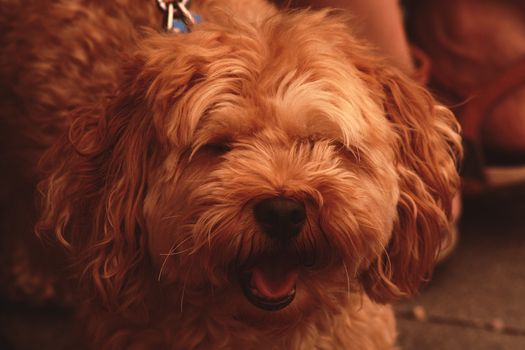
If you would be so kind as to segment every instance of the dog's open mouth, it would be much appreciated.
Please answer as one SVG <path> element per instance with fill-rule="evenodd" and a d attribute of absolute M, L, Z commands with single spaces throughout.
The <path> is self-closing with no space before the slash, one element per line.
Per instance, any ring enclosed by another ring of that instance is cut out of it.
<path fill-rule="evenodd" d="M 252 304 L 262 309 L 269 311 L 276 311 L 284 308 L 290 304 L 294 299 L 296 291 L 296 284 L 298 276 L 298 272 L 297 268 L 285 264 L 281 264 L 274 262 L 258 265 L 251 268 L 241 276 L 241 286 L 245 296 Z"/>

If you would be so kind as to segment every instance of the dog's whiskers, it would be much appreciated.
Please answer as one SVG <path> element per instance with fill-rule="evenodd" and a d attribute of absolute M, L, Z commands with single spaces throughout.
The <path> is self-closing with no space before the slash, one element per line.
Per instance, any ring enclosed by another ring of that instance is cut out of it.
<path fill-rule="evenodd" d="M 185 292 L 186 287 L 188 278 L 191 270 L 191 266 L 190 264 L 190 268 L 187 269 L 187 272 L 185 277 L 181 294 L 180 307 L 180 313 L 183 313 L 183 307 Z"/>
<path fill-rule="evenodd" d="M 242 249 L 242 244 L 238 243 L 235 245 L 237 246 L 236 251 L 235 257 L 234 261 L 236 266 L 239 266 L 240 264 L 240 260 Z M 240 239 L 239 237 L 238 239 Z"/>
<path fill-rule="evenodd" d="M 324 239 L 328 245 L 328 246 L 332 245 L 330 243 L 330 241 L 327 234 L 326 233 L 324 229 L 320 223 L 319 221 L 318 224 L 319 230 L 321 234 L 321 235 Z"/>
<path fill-rule="evenodd" d="M 382 256 L 386 258 L 386 267 L 389 271 L 390 270 L 392 265 L 391 262 L 389 253 L 387 249 L 383 243 L 378 240 L 377 242 L 381 247 L 382 252 Z"/>
<path fill-rule="evenodd" d="M 188 249 L 178 251 L 178 252 L 161 253 L 160 256 L 175 256 L 188 252 L 192 250 L 192 248 L 188 248 Z"/>
<path fill-rule="evenodd" d="M 191 239 L 191 236 L 188 237 L 184 239 L 175 246 L 175 242 L 173 243 L 168 252 L 169 253 L 163 253 L 159 255 L 164 256 L 163 262 L 160 269 L 157 280 L 160 282 L 161 280 L 162 274 L 167 264 L 168 258 L 172 256 L 175 256 L 186 252 L 192 249 L 189 248 L 176 253 L 176 251 L 179 247 Z"/>
<path fill-rule="evenodd" d="M 347 266 L 345 262 L 343 260 L 343 266 L 345 271 L 347 286 L 347 294 L 350 295 L 350 279 Z"/>
<path fill-rule="evenodd" d="M 166 220 L 179 218 L 181 216 L 176 214 L 174 215 L 170 215 L 162 217 L 161 216 L 161 220 Z"/>

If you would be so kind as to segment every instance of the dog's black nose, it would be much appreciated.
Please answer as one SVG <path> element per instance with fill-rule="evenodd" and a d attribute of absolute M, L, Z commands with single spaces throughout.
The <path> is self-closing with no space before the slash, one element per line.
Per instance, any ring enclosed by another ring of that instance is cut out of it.
<path fill-rule="evenodd" d="M 262 200 L 255 205 L 254 210 L 254 215 L 257 222 L 267 235 L 274 239 L 281 239 L 286 240 L 298 235 L 304 225 L 306 218 L 306 211 L 303 203 L 296 200 L 283 197 L 275 197 Z"/>

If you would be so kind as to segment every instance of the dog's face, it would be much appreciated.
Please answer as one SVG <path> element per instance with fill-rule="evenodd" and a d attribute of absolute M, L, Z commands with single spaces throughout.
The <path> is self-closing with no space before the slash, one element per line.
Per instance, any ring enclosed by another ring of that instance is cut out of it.
<path fill-rule="evenodd" d="M 92 284 L 106 303 L 122 303 L 119 298 L 138 299 L 144 285 L 161 284 L 178 291 L 173 297 L 191 304 L 200 299 L 247 320 L 259 317 L 261 313 L 294 317 L 322 307 L 334 306 L 348 294 L 365 290 L 374 300 L 385 302 L 414 291 L 429 274 L 434 258 L 446 235 L 451 198 L 456 190 L 455 149 L 459 145 L 456 124 L 448 111 L 436 106 L 431 97 L 414 83 L 384 67 L 347 33 L 348 27 L 325 13 L 277 15 L 255 29 L 244 23 L 206 24 L 187 36 L 155 36 L 145 40 L 130 64 L 120 91 L 95 113 L 92 108 L 79 113 L 66 142 L 69 151 L 59 164 L 51 160 L 51 176 L 41 184 L 47 195 L 47 206 L 41 223 L 54 227 L 60 240 L 78 250 L 85 261 Z"/>
<path fill-rule="evenodd" d="M 258 51 L 251 49 L 244 51 L 225 52 L 206 63 L 201 74 L 210 78 L 196 82 L 167 113 L 164 128 L 170 149 L 158 168 L 150 174 L 145 204 L 145 219 L 151 255 L 160 271 L 161 281 L 209 290 L 224 291 L 234 300 L 246 299 L 259 308 L 273 310 L 284 308 L 290 303 L 308 302 L 334 290 L 346 293 L 348 279 L 354 281 L 387 246 L 397 214 L 396 208 L 399 197 L 399 187 L 395 161 L 395 135 L 381 108 L 373 99 L 363 81 L 358 80 L 355 67 L 326 58 L 314 58 L 297 71 L 297 64 L 309 57 L 277 57 L 270 51 L 267 56 L 245 57 Z M 261 69 L 270 62 L 275 66 Z M 258 75 L 249 70 L 263 70 Z M 294 48 L 294 54 L 305 55 Z"/>

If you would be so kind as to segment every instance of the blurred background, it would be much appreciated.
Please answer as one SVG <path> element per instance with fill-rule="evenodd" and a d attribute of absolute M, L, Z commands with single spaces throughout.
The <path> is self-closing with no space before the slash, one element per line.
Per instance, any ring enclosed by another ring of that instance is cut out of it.
<path fill-rule="evenodd" d="M 525 0 L 408 0 L 404 2 L 406 32 L 413 53 L 421 53 L 422 60 L 416 66 L 420 79 L 440 100 L 453 109 L 463 129 L 465 158 L 461 167 L 463 178 L 463 213 L 460 217 L 458 228 L 458 245 L 451 255 L 437 267 L 432 281 L 415 299 L 396 304 L 400 337 L 399 342 L 403 349 L 499 349 L 512 350 L 525 349 L 525 185 L 525 38 Z"/>

